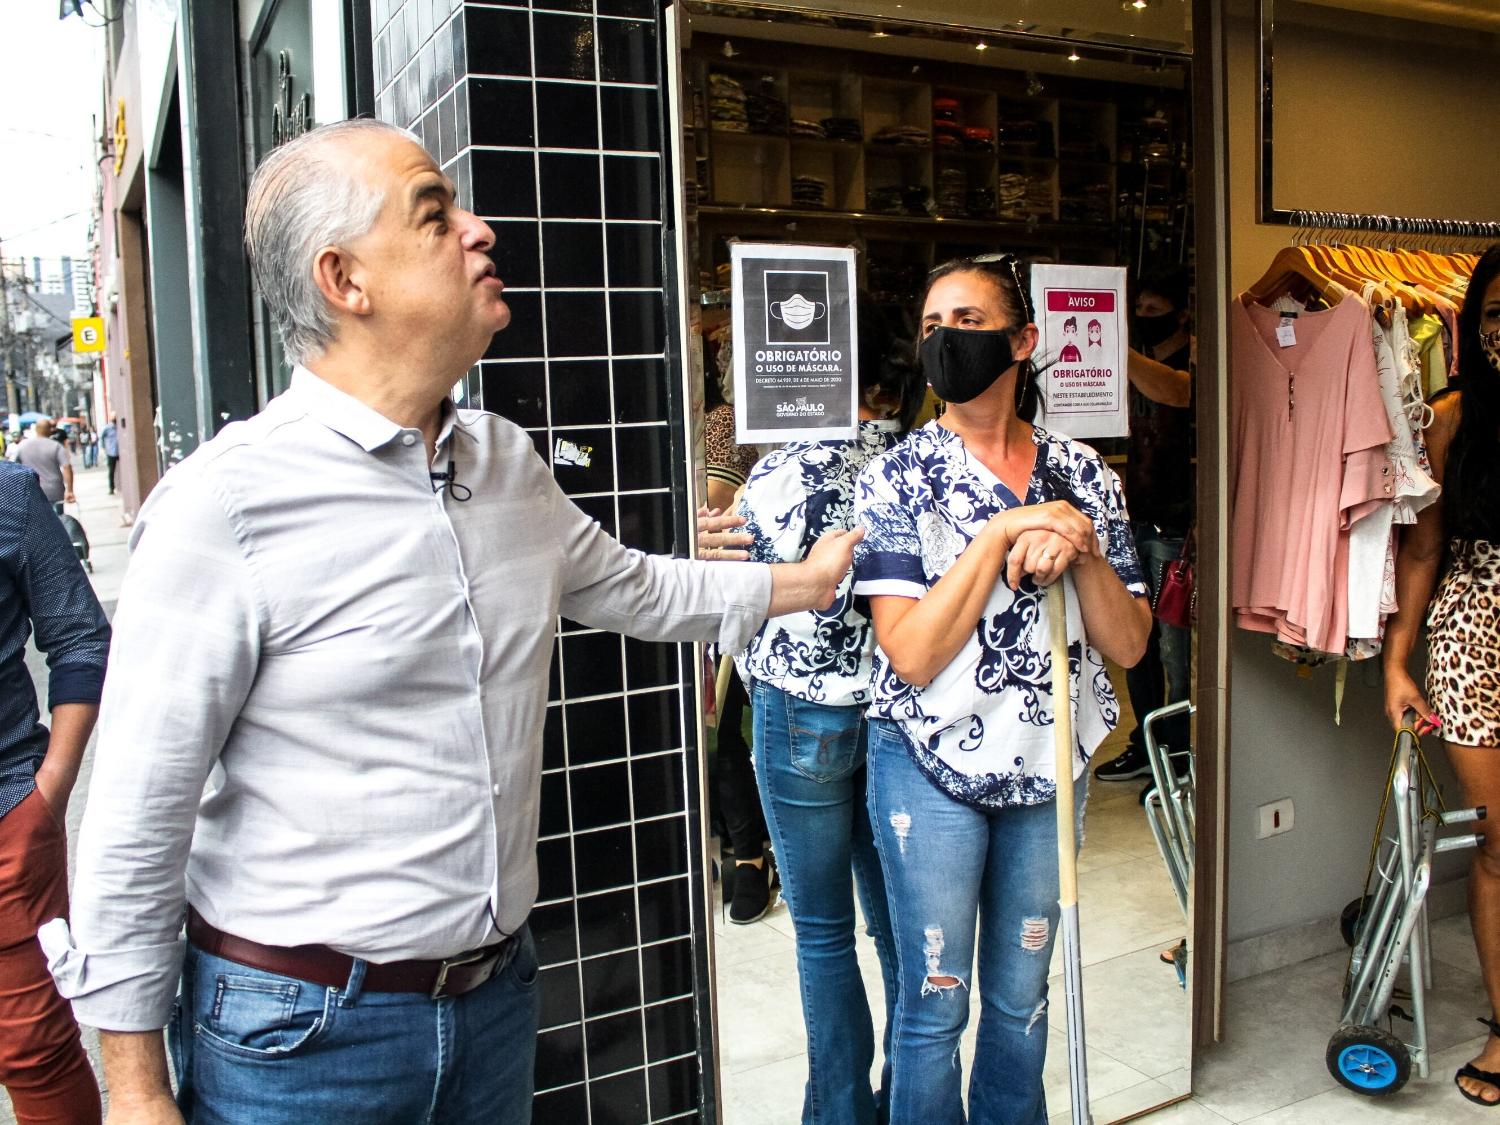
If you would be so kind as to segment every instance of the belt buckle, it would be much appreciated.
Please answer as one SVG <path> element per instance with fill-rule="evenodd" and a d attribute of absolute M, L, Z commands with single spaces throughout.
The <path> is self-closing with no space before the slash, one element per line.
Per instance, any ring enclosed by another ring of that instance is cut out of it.
<path fill-rule="evenodd" d="M 445 960 L 441 963 L 436 980 L 429 994 L 429 998 L 435 1000 L 440 998 L 448 977 L 449 971 L 453 968 L 480 962 L 490 955 L 481 950 Z"/>

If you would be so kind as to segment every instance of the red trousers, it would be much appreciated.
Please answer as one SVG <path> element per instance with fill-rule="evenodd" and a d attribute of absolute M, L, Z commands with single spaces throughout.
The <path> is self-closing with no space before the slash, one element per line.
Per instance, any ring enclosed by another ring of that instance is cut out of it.
<path fill-rule="evenodd" d="M 100 1094 L 70 1007 L 56 990 L 35 934 L 45 921 L 68 914 L 66 836 L 38 790 L 0 819 L 0 1082 L 9 1092 L 19 1125 L 97 1125 L 101 1119 Z"/>

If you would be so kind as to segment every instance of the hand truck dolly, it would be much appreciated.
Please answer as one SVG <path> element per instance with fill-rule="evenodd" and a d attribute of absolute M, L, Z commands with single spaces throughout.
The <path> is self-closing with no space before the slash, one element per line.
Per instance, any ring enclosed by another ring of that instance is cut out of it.
<path fill-rule="evenodd" d="M 1152 783 L 1142 795 L 1142 804 L 1185 921 L 1188 917 L 1195 851 L 1195 759 L 1191 745 L 1177 748 L 1160 744 L 1155 735 L 1156 724 L 1178 715 L 1196 713 L 1190 701 L 1180 701 L 1152 711 L 1142 721 L 1147 760 L 1151 770 Z M 1186 988 L 1188 948 L 1185 938 L 1172 952 L 1171 957 L 1181 987 Z"/>
<path fill-rule="evenodd" d="M 1434 854 L 1480 846 L 1482 833 L 1438 837 L 1438 828 L 1485 820 L 1486 808 L 1445 811 L 1413 725 L 1416 715 L 1409 711 L 1395 740 L 1386 789 L 1376 827 L 1363 894 L 1344 908 L 1341 923 L 1344 938 L 1351 948 L 1339 1026 L 1328 1043 L 1324 1059 L 1332 1075 L 1342 1086 L 1363 1095 L 1382 1096 L 1398 1091 L 1414 1070 L 1424 1079 L 1430 1073 L 1424 992 L 1432 976 L 1430 936 L 1426 904 Z M 1392 1002 L 1401 968 L 1408 970 L 1410 1011 Z M 1409 1042 L 1389 1030 L 1390 1017 L 1398 1017 L 1412 1024 Z"/>

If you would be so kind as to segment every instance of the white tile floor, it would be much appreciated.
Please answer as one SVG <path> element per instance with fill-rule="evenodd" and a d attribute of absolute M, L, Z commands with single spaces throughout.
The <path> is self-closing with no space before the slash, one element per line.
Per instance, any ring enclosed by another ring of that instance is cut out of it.
<path fill-rule="evenodd" d="M 1429 995 L 1429 1037 L 1434 1052 L 1430 1078 L 1413 1077 L 1404 1089 L 1384 1101 L 1355 1095 L 1337 1086 L 1324 1065 L 1325 1044 L 1337 1025 L 1346 956 L 1341 952 L 1232 984 L 1227 995 L 1228 1038 L 1199 1065 L 1192 1098 L 1150 1113 L 1152 1125 L 1220 1125 L 1231 1121 L 1264 1125 L 1339 1125 L 1345 1121 L 1500 1122 L 1500 1117 L 1461 1099 L 1451 1083 L 1454 1070 L 1478 1052 L 1484 1032 L 1472 1019 L 1485 1008 L 1466 917 L 1457 917 L 1433 924 L 1436 985 Z M 1157 962 L 1157 954 L 1182 936 L 1184 922 L 1136 798 L 1142 783 L 1093 784 L 1080 867 L 1080 910 L 1085 969 L 1090 1090 L 1094 1119 L 1102 1125 L 1137 1115 L 1183 1096 L 1189 1089 L 1186 999 L 1171 968 Z M 799 1121 L 806 1070 L 805 1044 L 796 979 L 793 928 L 784 903 L 749 927 L 715 920 L 724 1116 L 725 1125 L 785 1125 Z M 1054 1123 L 1069 1120 L 1062 1003 L 1052 1011 L 1045 1085 Z M 883 1022 L 873 943 L 860 934 L 860 957 L 879 1032 Z M 961 1051 L 966 1073 L 972 1060 L 975 1011 Z M 1100 752 L 1110 758 L 1121 746 L 1117 737 Z M 1062 996 L 1061 975 L 1053 976 L 1052 995 Z"/>

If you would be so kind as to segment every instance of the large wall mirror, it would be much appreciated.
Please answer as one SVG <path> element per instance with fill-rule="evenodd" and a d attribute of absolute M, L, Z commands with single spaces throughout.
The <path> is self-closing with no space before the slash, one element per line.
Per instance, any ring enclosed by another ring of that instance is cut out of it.
<path fill-rule="evenodd" d="M 1260 180 L 1262 222 L 1295 222 L 1299 211 L 1473 222 L 1493 221 L 1500 168 L 1500 121 L 1489 111 L 1500 91 L 1495 62 L 1500 45 L 1500 2 L 1481 0 L 1260 0 L 1261 65 Z M 1405 165 L 1404 174 L 1393 174 L 1392 163 Z"/>
<path fill-rule="evenodd" d="M 1029 0 L 984 6 L 952 0 L 838 4 L 836 13 L 716 0 L 689 3 L 682 22 L 679 156 L 685 179 L 685 272 L 700 366 L 689 365 L 686 392 L 712 435 L 726 384 L 729 331 L 729 246 L 735 239 L 855 246 L 860 287 L 909 349 L 930 269 L 951 257 L 1011 251 L 1027 260 L 1127 266 L 1131 280 L 1194 268 L 1191 91 L 1184 4 Z M 830 846 L 817 827 L 783 806 L 781 824 L 766 824 L 766 794 L 751 767 L 756 734 L 743 687 L 724 671 L 716 728 L 707 731 L 711 887 L 719 1105 L 724 1125 L 781 1124 L 802 1119 L 810 1056 L 803 1007 L 810 973 L 836 973 L 841 1007 L 868 1007 L 874 1041 L 872 1086 L 880 1085 L 887 993 L 876 948 L 848 864 L 823 884 L 795 886 L 808 854 Z M 1143 684 L 1112 668 L 1121 722 L 1091 763 L 1114 776 L 1091 780 L 1079 868 L 1090 1093 L 1096 1121 L 1117 1121 L 1188 1095 L 1191 1083 L 1191 991 L 1214 966 L 1197 964 L 1187 944 L 1194 808 L 1190 724 L 1184 715 L 1153 730 L 1167 746 L 1163 794 L 1145 766 L 1106 768 L 1142 739 L 1136 714 L 1193 693 L 1190 632 L 1183 629 Z M 1045 1091 L 1049 1114 L 1068 1111 L 1069 1087 L 1060 941 L 1051 964 L 1050 1011 L 1024 1029 L 1046 1042 Z M 982 954 L 960 972 L 962 988 L 924 1002 L 967 1005 L 971 1015 L 958 1052 L 967 1086 L 981 1026 Z M 781 873 L 764 913 L 735 918 L 735 888 L 775 864 Z M 733 503 L 733 476 L 714 464 L 729 453 L 709 441 L 706 495 L 714 507 Z M 841 969 L 826 921 L 840 909 L 850 909 L 855 971 Z M 1140 447 L 1114 438 L 1096 444 L 1123 479 Z M 864 802 L 862 767 L 851 793 L 828 796 L 828 804 Z M 1024 933 L 980 935 L 1018 949 Z M 742 476 L 765 449 L 740 452 Z M 1169 532 L 1182 536 L 1194 520 L 1188 510 Z"/>

